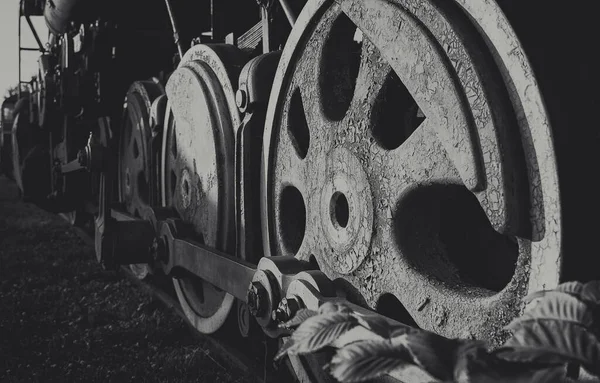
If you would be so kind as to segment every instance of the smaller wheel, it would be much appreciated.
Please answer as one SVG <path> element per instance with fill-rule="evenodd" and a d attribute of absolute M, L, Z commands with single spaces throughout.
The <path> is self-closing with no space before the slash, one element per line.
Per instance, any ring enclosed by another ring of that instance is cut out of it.
<path fill-rule="evenodd" d="M 119 198 L 128 213 L 134 216 L 144 218 L 144 208 L 153 204 L 153 194 L 151 190 L 155 183 L 152 170 L 153 169 L 152 134 L 150 120 L 152 103 L 159 97 L 164 94 L 164 87 L 155 79 L 147 81 L 140 81 L 132 84 L 127 94 L 125 107 L 119 139 L 118 160 L 118 176 Z M 136 277 L 144 280 L 152 270 L 148 264 L 136 264 L 129 267 Z"/>

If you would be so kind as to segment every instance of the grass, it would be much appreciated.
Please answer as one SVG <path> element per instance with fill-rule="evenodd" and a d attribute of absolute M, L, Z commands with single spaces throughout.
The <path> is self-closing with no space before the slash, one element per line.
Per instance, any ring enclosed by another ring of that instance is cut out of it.
<path fill-rule="evenodd" d="M 17 201 L 15 186 L 5 178 L 0 176 L 0 382 L 250 382 L 255 380 L 217 362 L 202 341 L 193 336 L 184 321 L 122 276 L 102 270 L 96 261 L 93 252 L 62 219 L 28 204 Z"/>

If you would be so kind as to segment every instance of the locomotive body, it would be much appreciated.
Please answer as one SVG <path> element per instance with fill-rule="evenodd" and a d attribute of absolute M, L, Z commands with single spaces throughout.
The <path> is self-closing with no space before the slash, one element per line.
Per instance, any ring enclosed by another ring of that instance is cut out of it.
<path fill-rule="evenodd" d="M 158 271 L 171 277 L 187 318 L 203 333 L 214 333 L 233 319 L 243 337 L 258 329 L 275 338 L 285 335 L 276 327 L 290 312 L 289 302 L 314 309 L 323 301 L 342 298 L 396 320 L 453 337 L 472 337 L 501 342 L 503 328 L 522 308 L 519 300 L 529 292 L 555 286 L 560 280 L 597 278 L 596 260 L 582 254 L 592 244 L 591 227 L 578 222 L 570 212 L 584 208 L 592 213 L 600 212 L 600 204 L 590 191 L 577 187 L 583 164 L 598 164 L 597 135 L 588 125 L 599 97 L 586 91 L 599 83 L 594 58 L 587 56 L 593 22 L 574 23 L 557 1 L 465 0 L 148 0 L 80 2 L 76 0 L 22 1 L 20 16 L 44 15 L 52 36 L 40 56 L 38 78 L 14 112 L 12 150 L 9 162 L 23 195 L 47 209 L 77 217 L 94 216 L 97 259 L 108 269 L 127 264 L 141 278 Z M 310 362 L 298 359 L 290 362 L 300 380 L 322 380 Z M 556 21 L 569 19 L 569 27 L 557 32 Z M 555 42 L 562 42 L 563 54 L 555 52 Z"/>

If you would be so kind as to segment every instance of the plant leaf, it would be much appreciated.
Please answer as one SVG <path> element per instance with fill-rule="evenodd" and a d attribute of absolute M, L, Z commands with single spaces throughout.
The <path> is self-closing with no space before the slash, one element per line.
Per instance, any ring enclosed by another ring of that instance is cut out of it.
<path fill-rule="evenodd" d="M 454 367 L 453 376 L 455 381 L 459 382 L 468 381 L 469 367 L 473 359 L 477 358 L 478 355 L 485 355 L 487 354 L 485 342 L 479 341 L 467 341 L 457 347 L 454 359 Z"/>
<path fill-rule="evenodd" d="M 583 283 L 576 281 L 571 281 L 560 284 L 553 290 L 544 290 L 535 292 L 528 295 L 522 299 L 527 303 L 528 303 L 534 300 L 548 295 L 552 293 L 563 293 L 571 295 L 576 298 L 581 299 L 582 294 L 584 290 L 585 285 Z"/>
<path fill-rule="evenodd" d="M 293 318 L 286 322 L 279 325 L 279 327 L 289 328 L 296 327 L 309 318 L 314 316 L 318 314 L 317 313 L 316 311 L 304 308 L 302 309 L 301 309 L 295 314 Z"/>
<path fill-rule="evenodd" d="M 595 305 L 600 304 L 600 281 L 592 281 L 585 284 L 582 291 L 581 295 L 582 299 L 588 302 L 595 304 Z"/>
<path fill-rule="evenodd" d="M 571 361 L 578 361 L 585 365 L 589 370 L 595 373 L 600 369 L 600 344 L 594 335 L 582 327 L 571 322 L 550 320 L 529 321 L 512 334 L 514 335 L 499 349 L 494 353 L 503 359 L 511 361 L 561 364 Z"/>
<path fill-rule="evenodd" d="M 348 306 L 341 302 L 327 301 L 320 306 L 318 310 L 319 315 L 320 314 L 335 313 L 339 312 L 342 313 L 351 313 L 354 311 L 348 307 Z"/>
<path fill-rule="evenodd" d="M 296 347 L 294 340 L 290 338 L 282 345 L 277 354 L 274 358 L 274 362 L 280 359 L 284 356 L 287 355 L 288 351 L 294 347 Z"/>
<path fill-rule="evenodd" d="M 453 373 L 456 353 L 462 343 L 460 340 L 449 339 L 429 332 L 422 331 L 405 335 L 405 343 L 412 356 L 415 363 L 434 377 L 441 380 L 447 380 L 453 378 Z"/>
<path fill-rule="evenodd" d="M 568 293 L 577 296 L 581 295 L 582 291 L 585 285 L 577 281 L 572 281 L 570 282 L 565 282 L 561 284 L 560 283 L 554 291 L 558 291 Z"/>
<path fill-rule="evenodd" d="M 552 296 L 563 296 L 565 295 L 574 297 L 578 299 L 579 299 L 580 296 L 576 294 L 568 292 L 563 291 L 549 290 L 545 290 L 541 291 L 538 291 L 530 294 L 526 296 L 523 300 L 525 303 L 530 303 L 536 299 L 545 298 Z"/>
<path fill-rule="evenodd" d="M 499 359 L 492 354 L 488 353 L 485 348 L 475 344 L 476 345 L 466 345 L 467 349 L 459 354 L 454 376 L 455 382 L 460 383 L 468 383 L 472 382 L 481 383 L 490 383 L 513 382 L 519 383 L 534 382 L 556 382 L 555 377 L 558 375 L 564 378 L 565 366 L 545 366 L 541 367 L 529 364 L 511 362 Z"/>
<path fill-rule="evenodd" d="M 540 291 L 536 291 L 532 293 L 529 294 L 522 299 L 525 303 L 529 303 L 535 300 L 543 297 L 549 293 L 552 292 L 556 292 L 552 290 L 542 290 Z"/>
<path fill-rule="evenodd" d="M 401 369 L 416 368 L 411 362 L 412 357 L 406 348 L 393 346 L 390 342 L 383 340 L 380 341 L 372 340 L 356 342 L 346 346 L 338 351 L 328 366 L 332 375 L 341 382 L 359 382 L 379 377 L 387 374 L 395 370 Z"/>
<path fill-rule="evenodd" d="M 581 367 L 579 373 L 578 381 L 583 382 L 593 381 L 596 382 L 600 381 L 600 374 L 593 374 L 588 371 L 583 367 Z"/>
<path fill-rule="evenodd" d="M 304 321 L 293 333 L 290 341 L 292 345 L 285 347 L 276 355 L 275 360 L 279 359 L 286 354 L 303 354 L 316 351 L 330 344 L 347 331 L 356 326 L 356 319 L 346 313 L 334 312 L 313 316 Z"/>
<path fill-rule="evenodd" d="M 513 320 L 506 328 L 514 331 L 527 323 L 524 322 L 543 319 L 550 319 L 573 322 L 581 324 L 587 328 L 591 327 L 593 322 L 592 317 L 592 312 L 587 305 L 575 297 L 564 292 L 559 294 L 553 294 L 545 296 L 536 306 L 526 312 L 520 317 Z"/>
<path fill-rule="evenodd" d="M 555 367 L 551 367 L 540 370 L 533 373 L 533 375 L 529 381 L 532 382 L 557 383 L 562 383 L 565 378 L 565 373 L 566 369 L 565 366 L 557 366 Z"/>
<path fill-rule="evenodd" d="M 376 315 L 369 315 L 353 314 L 359 325 L 386 339 L 402 335 L 415 330 L 413 327 L 399 323 L 392 323 L 381 317 Z"/>

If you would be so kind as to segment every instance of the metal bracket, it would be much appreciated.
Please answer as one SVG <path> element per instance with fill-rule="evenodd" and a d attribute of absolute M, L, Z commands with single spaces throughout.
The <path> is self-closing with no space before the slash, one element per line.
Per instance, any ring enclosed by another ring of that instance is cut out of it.
<path fill-rule="evenodd" d="M 261 227 L 255 223 L 260 221 L 260 189 L 257 171 L 261 165 L 262 141 L 267 104 L 273 80 L 280 56 L 280 52 L 274 52 L 251 59 L 242 69 L 239 79 L 239 87 L 235 97 L 238 108 L 245 116 L 241 126 L 236 133 L 236 152 L 235 156 L 236 176 L 236 205 L 237 253 L 241 258 L 252 261 L 258 261 L 257 255 L 262 253 L 262 236 Z"/>
<path fill-rule="evenodd" d="M 240 127 L 236 132 L 235 142 L 236 150 L 235 154 L 236 180 L 236 250 L 238 257 L 247 260 L 257 262 L 259 255 L 263 253 L 262 244 L 262 232 L 261 227 L 255 223 L 260 221 L 260 190 L 257 171 L 261 165 L 262 141 L 267 104 L 271 87 L 280 56 L 280 52 L 274 52 L 257 57 L 251 60 L 243 67 L 238 81 L 239 85 L 236 95 L 236 103 L 241 113 L 245 113 L 245 117 Z M 238 324 L 249 323 L 241 332 L 243 336 L 247 336 L 254 323 L 249 317 L 251 309 L 245 302 L 238 300 Z"/>

